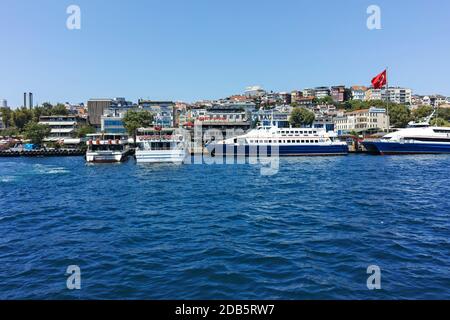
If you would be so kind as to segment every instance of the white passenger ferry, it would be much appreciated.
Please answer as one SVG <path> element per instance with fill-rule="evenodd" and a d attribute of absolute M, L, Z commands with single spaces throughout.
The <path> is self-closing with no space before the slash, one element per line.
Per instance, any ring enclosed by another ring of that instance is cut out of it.
<path fill-rule="evenodd" d="M 87 143 L 86 161 L 92 163 L 109 163 L 120 162 L 125 161 L 129 153 L 128 136 L 116 134 L 101 133 L 99 134 L 87 134 Z"/>
<path fill-rule="evenodd" d="M 339 141 L 336 132 L 328 132 L 324 129 L 306 128 L 280 128 L 279 127 L 260 127 L 254 130 L 249 131 L 247 134 L 228 139 L 221 141 L 209 143 L 207 146 L 208 151 L 213 155 L 236 155 L 243 156 L 263 154 L 270 155 L 276 153 L 280 156 L 346 155 L 349 151 L 347 143 Z"/>
<path fill-rule="evenodd" d="M 183 135 L 176 133 L 176 129 L 154 127 L 156 128 L 146 128 L 138 129 L 138 133 L 136 139 L 137 148 L 135 154 L 135 156 L 137 163 L 174 163 L 179 164 L 183 163 L 187 153 L 186 154 L 185 141 Z"/>

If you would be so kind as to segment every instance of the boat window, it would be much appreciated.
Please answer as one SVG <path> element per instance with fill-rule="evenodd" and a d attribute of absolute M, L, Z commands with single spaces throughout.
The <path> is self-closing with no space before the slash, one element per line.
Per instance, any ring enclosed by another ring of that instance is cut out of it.
<path fill-rule="evenodd" d="M 315 143 L 319 143 L 319 141 L 317 140 L 315 140 Z"/>

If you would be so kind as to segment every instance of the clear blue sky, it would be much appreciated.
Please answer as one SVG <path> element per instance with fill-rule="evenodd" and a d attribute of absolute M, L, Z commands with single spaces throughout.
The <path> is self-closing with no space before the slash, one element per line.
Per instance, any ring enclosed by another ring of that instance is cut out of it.
<path fill-rule="evenodd" d="M 371 78 L 386 67 L 390 66 L 390 84 L 411 87 L 415 93 L 427 94 L 438 93 L 450 96 L 450 2 L 446 0 L 374 0 L 316 1 L 290 0 L 131 0 L 127 1 L 111 0 L 0 0 L 0 98 L 6 98 L 12 106 L 22 105 L 23 92 L 33 91 L 37 102 L 83 102 L 90 98 L 123 96 L 134 101 L 138 98 L 167 99 L 191 101 L 222 97 L 241 92 L 249 85 L 260 85 L 269 90 L 286 91 L 312 86 L 342 84 L 369 84 Z M 81 31 L 71 31 L 66 28 L 66 9 L 71 3 L 81 6 L 82 20 Z M 373 3 L 382 8 L 382 30 L 369 31 L 366 26 L 366 8 Z"/>

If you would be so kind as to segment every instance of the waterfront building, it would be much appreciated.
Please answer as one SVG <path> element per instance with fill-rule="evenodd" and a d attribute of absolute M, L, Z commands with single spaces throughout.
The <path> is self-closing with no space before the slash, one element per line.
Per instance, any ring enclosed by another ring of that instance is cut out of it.
<path fill-rule="evenodd" d="M 81 140 L 76 137 L 76 132 L 79 127 L 86 124 L 86 119 L 80 118 L 76 116 L 72 115 L 67 116 L 65 115 L 57 115 L 53 116 L 41 116 L 39 120 L 39 124 L 46 125 L 50 127 L 51 131 L 50 135 L 43 140 L 46 142 L 62 142 L 65 144 L 79 144 Z"/>
<path fill-rule="evenodd" d="M 337 116 L 334 120 L 335 129 L 340 133 L 348 133 L 352 131 L 361 132 L 366 132 L 387 131 L 389 128 L 389 118 L 387 114 L 386 109 L 382 108 L 378 108 L 372 107 L 373 108 L 347 112 L 341 116 Z"/>
<path fill-rule="evenodd" d="M 351 96 L 352 100 L 362 101 L 366 100 L 366 95 L 367 87 L 363 86 L 352 86 L 351 89 Z"/>
<path fill-rule="evenodd" d="M 328 105 L 324 104 L 322 105 L 315 105 L 312 109 L 315 115 L 315 119 L 312 126 L 314 128 L 322 128 L 327 130 L 325 131 L 334 131 L 335 127 L 334 120 L 338 115 L 342 116 L 344 112 L 338 111 L 334 105 Z"/>
<path fill-rule="evenodd" d="M 176 127 L 175 104 L 173 101 L 159 101 L 139 99 L 138 102 L 138 108 L 151 112 L 154 116 L 154 125 L 159 126 L 163 128 L 167 128 Z"/>
<path fill-rule="evenodd" d="M 250 129 L 252 124 L 251 121 L 251 115 L 243 109 L 239 108 L 231 107 L 215 106 L 206 110 L 206 114 L 203 116 L 199 116 L 195 121 L 195 126 L 201 125 L 203 132 L 207 130 L 219 130 L 225 137 L 227 130 L 240 129 L 245 131 Z"/>
<path fill-rule="evenodd" d="M 123 119 L 128 109 L 120 109 L 113 108 L 105 110 L 105 111 L 101 118 L 101 131 L 106 133 L 117 134 L 124 134 L 128 133 L 124 126 Z"/>
<path fill-rule="evenodd" d="M 262 126 L 266 127 L 270 126 L 274 126 L 280 128 L 288 128 L 290 124 L 289 119 L 292 108 L 288 110 L 286 109 L 281 109 L 260 110 L 251 115 L 254 122 L 258 123 Z"/>
<path fill-rule="evenodd" d="M 226 100 L 222 100 L 217 102 L 214 106 L 216 107 L 220 107 L 234 109 L 241 109 L 247 112 L 254 112 L 257 108 L 256 103 L 252 101 L 236 101 Z"/>
<path fill-rule="evenodd" d="M 346 99 L 346 90 L 345 86 L 341 85 L 342 86 L 332 86 L 330 92 L 331 92 L 331 96 L 334 102 L 336 102 L 340 103 L 345 101 Z"/>
<path fill-rule="evenodd" d="M 100 128 L 101 126 L 101 117 L 106 109 L 109 109 L 113 104 L 113 99 L 90 99 L 87 103 L 88 116 L 89 122 L 92 126 L 96 128 Z"/>
<path fill-rule="evenodd" d="M 101 129 L 101 119 L 106 109 L 112 109 L 116 108 L 117 109 L 132 108 L 133 104 L 124 98 L 120 97 L 113 99 L 90 99 L 87 104 L 88 118 L 91 125 L 97 129 Z"/>
<path fill-rule="evenodd" d="M 330 96 L 331 92 L 329 87 L 317 87 L 314 89 L 315 93 L 315 97 L 318 99 L 322 99 Z"/>

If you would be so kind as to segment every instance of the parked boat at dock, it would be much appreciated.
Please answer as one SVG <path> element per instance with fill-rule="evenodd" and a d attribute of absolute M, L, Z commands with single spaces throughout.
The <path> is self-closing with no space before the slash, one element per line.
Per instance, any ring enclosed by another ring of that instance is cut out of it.
<path fill-rule="evenodd" d="M 385 155 L 400 154 L 450 154 L 450 128 L 446 127 L 434 127 L 430 126 L 431 119 L 433 118 L 436 113 L 435 109 L 432 114 L 426 118 L 423 122 L 410 122 L 407 128 L 388 134 L 380 139 L 363 141 L 363 144 L 369 153 Z"/>
<path fill-rule="evenodd" d="M 186 156 L 184 135 L 176 133 L 176 129 L 166 128 L 146 128 L 138 129 L 138 133 L 136 140 L 137 147 L 135 152 L 135 156 L 137 163 L 171 163 L 182 164 Z"/>
<path fill-rule="evenodd" d="M 273 127 L 259 127 L 243 135 L 221 141 L 208 143 L 207 148 L 212 155 L 235 155 L 239 156 L 260 155 L 298 156 L 314 156 L 337 155 L 347 155 L 349 151 L 347 143 L 338 140 L 336 132 L 328 132 L 324 129 L 306 128 L 281 128 Z"/>
<path fill-rule="evenodd" d="M 402 129 L 396 132 L 388 134 L 380 139 L 363 141 L 363 144 L 369 153 L 385 155 L 398 154 L 450 154 L 450 128 L 440 127 L 413 127 L 411 128 Z"/>
<path fill-rule="evenodd" d="M 106 134 L 91 134 L 87 135 L 87 143 L 86 161 L 92 163 L 112 163 L 125 161 L 130 151 L 128 141 L 128 136 L 124 135 L 112 134 L 104 133 Z"/>

